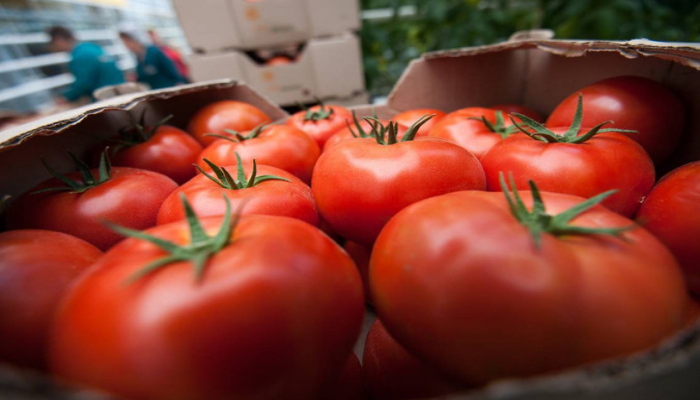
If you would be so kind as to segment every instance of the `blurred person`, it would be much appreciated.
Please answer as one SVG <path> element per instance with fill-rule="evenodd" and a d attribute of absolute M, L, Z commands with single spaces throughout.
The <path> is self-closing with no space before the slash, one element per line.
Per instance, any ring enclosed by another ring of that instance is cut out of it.
<path fill-rule="evenodd" d="M 78 43 L 72 31 L 64 26 L 55 26 L 46 31 L 50 37 L 49 49 L 56 52 L 70 52 L 71 58 L 68 68 L 75 78 L 68 90 L 63 93 L 61 98 L 56 99 L 58 103 L 73 102 L 85 97 L 94 100 L 92 94 L 96 89 L 106 86 L 124 83 L 124 77 L 121 71 L 117 66 L 114 58 L 106 54 L 100 46 L 89 42 Z"/>
<path fill-rule="evenodd" d="M 182 55 L 178 51 L 171 47 L 166 44 L 157 32 L 153 29 L 149 29 L 147 32 L 151 40 L 152 44 L 160 49 L 167 57 L 171 59 L 175 65 L 177 69 L 180 74 L 187 82 L 191 82 L 188 65 L 184 61 Z"/>
<path fill-rule="evenodd" d="M 120 32 L 120 36 L 125 46 L 137 57 L 137 81 L 148 85 L 153 89 L 159 89 L 174 86 L 178 84 L 187 83 L 186 79 L 180 74 L 172 60 L 165 55 L 159 48 L 153 45 L 145 45 L 132 34 L 125 32 Z"/>

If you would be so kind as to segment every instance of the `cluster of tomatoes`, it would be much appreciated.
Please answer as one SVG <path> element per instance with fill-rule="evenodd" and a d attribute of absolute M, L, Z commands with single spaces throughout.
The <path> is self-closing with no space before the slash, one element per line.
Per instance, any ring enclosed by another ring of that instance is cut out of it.
<path fill-rule="evenodd" d="M 0 360 L 48 372 L 61 379 L 135 399 L 212 398 L 269 399 L 362 399 L 366 392 L 374 399 L 422 398 L 476 388 L 498 379 L 531 376 L 642 351 L 659 343 L 693 322 L 698 311 L 687 290 L 700 294 L 700 249 L 689 239 L 700 234 L 700 218 L 694 208 L 700 201 L 700 161 L 678 168 L 655 184 L 655 168 L 668 158 L 684 132 L 684 105 L 659 83 L 640 77 L 617 77 L 583 88 L 561 102 L 547 119 L 521 106 L 469 107 L 446 114 L 438 110 L 409 110 L 390 119 L 360 118 L 341 106 L 317 105 L 277 124 L 253 105 L 225 100 L 204 106 L 191 120 L 186 132 L 163 122 L 150 126 L 139 121 L 94 153 L 90 163 L 73 156 L 76 172 L 61 174 L 45 163 L 54 177 L 11 202 L 6 215 L 7 232 L 0 233 Z M 366 301 L 379 314 L 366 339 L 362 368 L 352 350 L 361 330 Z"/>

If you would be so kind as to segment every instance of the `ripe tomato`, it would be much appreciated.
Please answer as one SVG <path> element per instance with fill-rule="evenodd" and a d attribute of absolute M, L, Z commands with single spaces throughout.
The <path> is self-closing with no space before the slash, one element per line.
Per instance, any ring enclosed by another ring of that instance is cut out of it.
<path fill-rule="evenodd" d="M 339 130 L 327 140 L 323 148 L 324 151 L 338 143 L 357 138 L 369 138 L 373 137 L 372 128 L 371 123 L 363 119 L 355 122 L 350 122 L 346 127 Z M 402 125 L 398 125 L 398 137 L 401 139 L 408 129 Z M 381 124 L 386 126 L 391 121 L 385 120 L 378 120 Z M 360 129 L 358 129 L 357 124 L 359 124 Z"/>
<path fill-rule="evenodd" d="M 252 162 L 255 158 L 258 163 L 279 168 L 293 174 L 306 183 L 310 182 L 313 168 L 320 154 L 320 150 L 316 142 L 303 132 L 293 127 L 284 125 L 272 125 L 263 128 L 259 127 L 246 136 L 240 135 L 231 139 L 219 139 L 203 150 L 197 163 L 204 171 L 210 171 L 210 167 L 204 162 L 205 158 L 217 165 L 237 166 L 236 153 L 240 155 L 243 162 Z"/>
<path fill-rule="evenodd" d="M 419 360 L 396 341 L 386 330 L 378 318 L 372 324 L 367 335 L 363 355 L 363 367 L 367 389 L 373 400 L 396 400 L 430 398 L 446 395 L 466 387 L 447 377 L 434 367 Z"/>
<path fill-rule="evenodd" d="M 292 115 L 286 122 L 287 125 L 294 127 L 304 132 L 317 142 L 319 148 L 323 148 L 328 139 L 341 129 L 346 128 L 347 123 L 352 121 L 352 116 L 351 112 L 342 106 L 326 105 L 321 104 L 302 111 L 300 111 Z"/>
<path fill-rule="evenodd" d="M 334 381 L 332 386 L 324 394 L 321 398 L 329 400 L 366 400 L 363 376 L 363 369 L 357 356 L 352 352 L 346 363 L 340 376 Z"/>
<path fill-rule="evenodd" d="M 588 197 L 614 188 L 617 193 L 607 198 L 602 204 L 612 210 L 625 216 L 632 217 L 644 197 L 653 187 L 655 176 L 653 163 L 642 147 L 631 139 L 617 132 L 609 132 L 599 133 L 587 139 L 585 135 L 577 132 L 576 125 L 567 131 L 566 128 L 552 128 L 548 134 L 540 125 L 539 130 L 528 136 L 524 134 L 517 134 L 502 140 L 492 147 L 480 160 L 486 174 L 488 190 L 495 191 L 500 190 L 499 173 L 512 174 L 519 189 L 527 189 L 529 180 L 533 180 L 542 190 Z"/>
<path fill-rule="evenodd" d="M 201 109 L 192 117 L 187 130 L 204 146 L 211 144 L 216 140 L 216 137 L 206 136 L 208 134 L 227 135 L 225 130 L 231 130 L 241 132 L 249 131 L 262 124 L 266 124 L 271 122 L 271 118 L 258 108 L 250 104 L 238 101 L 228 100 L 224 100 L 207 105 Z"/>
<path fill-rule="evenodd" d="M 427 136 L 432 127 L 442 119 L 446 114 L 445 112 L 435 109 L 429 109 L 414 109 L 405 111 L 398 114 L 391 118 L 391 121 L 398 122 L 399 124 L 407 129 L 413 124 L 425 115 L 435 115 L 419 128 L 417 135 L 419 137 Z"/>
<path fill-rule="evenodd" d="M 31 368 L 46 370 L 48 342 L 48 331 L 58 303 L 73 282 L 84 270 L 95 262 L 102 254 L 96 247 L 80 239 L 64 233 L 41 230 L 16 230 L 0 233 L 0 360 Z"/>
<path fill-rule="evenodd" d="M 265 62 L 265 65 L 269 66 L 282 65 L 286 65 L 290 63 L 291 62 L 290 58 L 289 58 L 285 56 L 276 56 L 269 59 Z"/>
<path fill-rule="evenodd" d="M 504 377 L 529 376 L 637 352 L 655 345 L 685 325 L 690 305 L 678 266 L 670 252 L 651 234 L 620 215 L 575 196 L 541 192 L 543 200 L 532 201 L 530 192 L 520 192 L 521 199 L 507 201 L 503 193 L 464 191 L 427 199 L 404 209 L 388 223 L 375 243 L 370 264 L 370 282 L 375 308 L 390 334 L 409 351 L 456 377 L 476 385 Z M 592 228 L 616 234 L 588 233 Z"/>
<path fill-rule="evenodd" d="M 696 294 L 700 294 L 700 248 L 697 240 L 700 236 L 700 214 L 697 209 L 700 202 L 700 161 L 696 161 L 673 170 L 662 178 L 645 198 L 637 214 L 638 221 L 661 241 L 666 244 L 676 257 L 684 272 L 689 289 Z"/>
<path fill-rule="evenodd" d="M 122 138 L 122 145 L 112 149 L 111 156 L 113 165 L 142 169 L 157 172 L 167 176 L 180 184 L 185 182 L 194 176 L 196 171 L 193 166 L 202 150 L 202 146 L 190 134 L 172 126 L 160 124 L 152 128 L 137 126 L 133 132 L 126 137 Z"/>
<path fill-rule="evenodd" d="M 350 241 L 346 241 L 344 245 L 345 250 L 354 262 L 360 274 L 362 281 L 367 304 L 371 304 L 371 299 L 369 295 L 369 261 L 371 253 L 371 249 L 358 243 Z"/>
<path fill-rule="evenodd" d="M 100 170 L 90 170 L 83 164 L 85 170 L 68 174 L 66 177 L 73 182 L 77 189 L 65 186 L 59 191 L 35 192 L 61 186 L 62 181 L 58 178 L 49 179 L 18 198 L 10 208 L 7 219 L 8 227 L 12 229 L 45 229 L 67 233 L 87 241 L 104 251 L 123 238 L 105 225 L 106 221 L 137 229 L 144 229 L 155 225 L 158 211 L 162 203 L 169 194 L 177 188 L 177 184 L 166 176 L 155 172 L 124 167 L 108 168 L 104 157 Z M 86 182 L 86 173 L 100 178 L 92 178 L 92 183 Z"/>
<path fill-rule="evenodd" d="M 313 173 L 312 188 L 320 213 L 336 232 L 348 239 L 370 247 L 386 222 L 404 207 L 422 199 L 458 190 L 485 190 L 485 183 L 483 171 L 477 159 L 472 154 L 456 145 L 445 141 L 431 138 L 421 138 L 410 140 L 418 126 L 414 125 L 410 132 L 405 135 L 403 141 L 384 141 L 380 144 L 374 139 L 359 139 L 342 142 L 327 149 L 320 157 Z"/>
<path fill-rule="evenodd" d="M 684 106 L 680 99 L 658 82 L 647 78 L 636 76 L 621 76 L 603 80 L 581 89 L 572 94 L 561 102 L 550 115 L 546 123 L 547 127 L 568 126 L 573 120 L 578 94 L 583 94 L 586 113 L 583 118 L 583 127 L 591 127 L 606 121 L 614 121 L 615 128 L 628 129 L 638 132 L 625 134 L 641 144 L 656 164 L 662 163 L 676 147 L 685 128 L 685 113 Z"/>
<path fill-rule="evenodd" d="M 543 122 L 544 118 L 541 114 L 528 107 L 518 104 L 500 104 L 489 107 L 497 111 L 501 111 L 505 114 L 517 113 L 522 114 L 538 122 Z"/>
<path fill-rule="evenodd" d="M 319 225 L 319 217 L 310 187 L 294 176 L 280 169 L 268 166 L 257 166 L 252 163 L 244 163 L 234 167 L 216 167 L 216 174 L 205 175 L 200 174 L 171 193 L 164 201 L 159 211 L 157 221 L 158 225 L 185 219 L 185 210 L 180 196 L 184 195 L 197 215 L 201 217 L 224 215 L 227 203 L 224 195 L 235 208 L 243 204 L 242 215 L 257 214 L 285 216 L 299 219 L 313 225 Z M 227 182 L 222 168 L 232 175 L 239 177 L 232 182 Z M 242 169 L 237 175 L 234 171 L 238 168 Z"/>
<path fill-rule="evenodd" d="M 212 217 L 201 220 L 201 232 L 182 221 L 156 227 L 144 233 L 183 247 L 185 255 L 138 278 L 146 266 L 167 257 L 168 252 L 152 243 L 138 238 L 128 238 L 104 255 L 72 289 L 57 314 L 52 334 L 51 369 L 62 378 L 107 390 L 125 398 L 142 399 L 314 399 L 341 372 L 360 330 L 363 316 L 363 297 L 360 279 L 351 261 L 341 248 L 313 226 L 291 218 L 272 216 L 243 216 L 234 228 L 225 218 Z M 192 243 L 190 237 L 200 238 Z"/>
<path fill-rule="evenodd" d="M 449 114 L 433 127 L 428 136 L 449 140 L 468 150 L 480 158 L 498 142 L 518 131 L 509 119 L 502 114 L 497 115 L 497 111 L 493 109 L 474 107 L 470 107 L 455 111 Z M 489 123 L 483 123 L 482 117 Z"/>

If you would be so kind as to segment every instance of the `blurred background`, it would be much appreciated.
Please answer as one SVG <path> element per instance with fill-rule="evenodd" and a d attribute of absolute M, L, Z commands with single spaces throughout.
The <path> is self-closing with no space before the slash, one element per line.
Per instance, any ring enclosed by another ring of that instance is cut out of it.
<path fill-rule="evenodd" d="M 388 93 L 410 60 L 427 51 L 487 44 L 505 40 L 515 31 L 538 28 L 553 29 L 556 38 L 626 40 L 641 37 L 661 41 L 700 42 L 700 2 L 683 0 L 660 1 L 652 0 L 436 0 L 360 0 L 362 26 L 360 33 L 366 88 L 372 97 L 381 97 Z M 64 25 L 74 30 L 78 40 L 97 43 L 109 54 L 116 58 L 118 67 L 127 74 L 133 73 L 136 63 L 131 53 L 125 48 L 118 35 L 119 30 L 156 30 L 167 44 L 186 56 L 192 52 L 188 44 L 170 0 L 0 0 L 0 113 L 37 114 L 55 107 L 54 98 L 75 79 L 67 70 L 68 53 L 49 53 L 46 29 L 54 25 Z"/>

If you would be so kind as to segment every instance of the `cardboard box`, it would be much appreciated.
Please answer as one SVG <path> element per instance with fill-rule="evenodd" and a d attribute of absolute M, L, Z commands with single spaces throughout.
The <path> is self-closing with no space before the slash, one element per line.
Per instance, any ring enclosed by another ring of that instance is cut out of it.
<path fill-rule="evenodd" d="M 688 129 L 673 161 L 675 165 L 700 158 L 700 121 L 691 117 L 700 113 L 700 49 L 686 45 L 650 42 L 642 40 L 629 42 L 563 41 L 544 39 L 526 39 L 487 46 L 427 54 L 411 63 L 389 97 L 387 105 L 375 108 L 380 117 L 389 117 L 397 112 L 418 107 L 441 108 L 448 112 L 462 107 L 509 102 L 521 103 L 544 113 L 551 111 L 559 100 L 575 90 L 600 79 L 625 74 L 648 76 L 665 84 L 684 100 L 688 108 Z M 251 102 L 264 110 L 274 119 L 283 119 L 287 114 L 243 85 L 232 82 L 218 82 L 119 97 L 15 129 L 0 132 L 0 186 L 3 192 L 14 194 L 23 192 L 49 176 L 37 160 L 41 155 L 53 164 L 68 167 L 64 156 L 66 148 L 80 153 L 91 146 L 92 135 L 109 136 L 123 125 L 126 114 L 137 115 L 144 109 L 153 110 L 149 118 L 155 120 L 170 113 L 176 112 L 174 124 L 181 127 L 201 105 L 225 98 L 235 98 Z M 554 399 L 581 400 L 698 399 L 700 385 L 700 323 L 695 325 L 645 353 L 531 379 L 514 379 L 495 382 L 482 390 L 443 397 L 454 400 L 517 400 Z M 13 369 L 0 366 L 0 392 L 14 398 L 56 398 L 57 388 L 41 376 L 22 374 Z M 63 395 L 63 399 L 92 399 L 105 398 L 83 395 Z M 357 111 L 370 114 L 373 107 L 361 106 Z"/>
<path fill-rule="evenodd" d="M 240 0 L 174 0 L 173 2 L 182 27 L 191 47 L 196 51 L 209 52 L 235 48 L 240 49 L 252 49 L 305 41 L 311 38 L 339 34 L 346 31 L 360 30 L 359 0 L 258 0 L 254 1 Z"/>
<path fill-rule="evenodd" d="M 213 79 L 232 78 L 245 81 L 258 91 L 283 106 L 312 102 L 317 98 L 324 100 L 348 98 L 362 94 L 365 89 L 360 45 L 359 40 L 355 35 L 347 33 L 336 37 L 309 40 L 303 48 L 296 61 L 283 65 L 268 66 L 257 64 L 245 52 L 233 51 L 215 54 L 193 55 L 188 60 L 193 80 L 199 82 L 208 81 Z"/>

